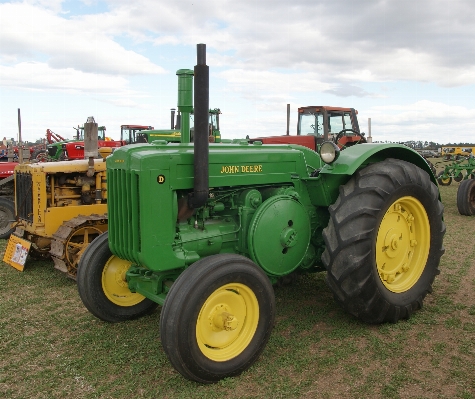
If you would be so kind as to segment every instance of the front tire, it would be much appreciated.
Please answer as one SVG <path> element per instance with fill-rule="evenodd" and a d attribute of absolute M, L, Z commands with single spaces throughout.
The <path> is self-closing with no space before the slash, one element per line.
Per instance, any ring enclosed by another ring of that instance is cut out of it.
<path fill-rule="evenodd" d="M 4 198 L 0 197 L 0 239 L 8 239 L 15 228 L 11 227 L 12 223 L 15 219 L 15 215 L 14 204 L 12 200 L 8 198 Z"/>
<path fill-rule="evenodd" d="M 431 286 L 435 277 L 439 272 L 438 267 L 440 259 L 444 252 L 443 239 L 445 228 L 443 221 L 443 207 L 439 199 L 437 187 L 431 182 L 428 174 L 413 164 L 399 160 L 390 159 L 369 166 L 357 172 L 347 184 L 340 187 L 340 196 L 334 205 L 330 206 L 330 221 L 323 233 L 326 246 L 322 259 L 327 271 L 327 282 L 334 294 L 335 299 L 350 313 L 368 323 L 394 322 L 410 317 L 412 312 L 422 307 L 423 298 L 432 290 Z"/>
<path fill-rule="evenodd" d="M 460 214 L 463 215 L 470 216 L 475 215 L 475 180 L 471 179 L 467 180 L 463 180 L 460 184 L 457 191 L 457 207 Z"/>
<path fill-rule="evenodd" d="M 110 322 L 118 322 L 140 317 L 150 312 L 159 305 L 139 294 L 131 292 L 125 279 L 125 274 L 131 263 L 117 257 L 111 253 L 108 243 L 108 233 L 106 232 L 95 239 L 87 247 L 80 259 L 77 271 L 77 285 L 79 294 L 86 308 L 99 319 Z"/>
<path fill-rule="evenodd" d="M 267 343 L 273 327 L 275 315 L 275 300 L 272 286 L 266 274 L 250 260 L 240 255 L 228 254 L 219 254 L 200 259 L 183 272 L 171 287 L 162 309 L 160 321 L 161 341 L 166 354 L 172 364 L 185 378 L 202 383 L 211 383 L 227 377 L 238 375 L 251 366 L 257 359 Z"/>

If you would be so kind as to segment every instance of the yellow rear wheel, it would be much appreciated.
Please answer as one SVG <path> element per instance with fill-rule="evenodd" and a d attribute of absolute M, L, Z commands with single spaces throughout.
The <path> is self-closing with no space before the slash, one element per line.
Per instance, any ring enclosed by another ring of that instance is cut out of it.
<path fill-rule="evenodd" d="M 378 273 L 382 282 L 387 289 L 396 293 L 402 293 L 414 286 L 421 276 L 427 261 L 430 245 L 430 223 L 424 207 L 415 197 L 406 196 L 399 199 L 390 205 L 383 218 L 379 227 L 376 244 L 376 262 Z"/>
<path fill-rule="evenodd" d="M 322 261 L 327 270 L 327 282 L 334 294 L 334 298 L 351 314 L 368 323 L 396 322 L 410 317 L 412 313 L 421 307 L 425 296 L 431 291 L 435 276 L 439 273 L 438 266 L 444 250 L 443 241 L 445 230 L 443 219 L 443 207 L 439 199 L 439 192 L 428 173 L 412 163 L 395 159 L 388 159 L 367 166 L 356 173 L 340 190 L 340 197 L 330 208 L 330 222 L 323 232 L 326 248 L 322 256 Z"/>

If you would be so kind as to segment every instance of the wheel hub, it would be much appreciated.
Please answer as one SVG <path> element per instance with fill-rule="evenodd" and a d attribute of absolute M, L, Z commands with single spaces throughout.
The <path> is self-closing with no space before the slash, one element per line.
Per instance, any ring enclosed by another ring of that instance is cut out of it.
<path fill-rule="evenodd" d="M 285 248 L 289 248 L 294 246 L 297 242 L 297 233 L 294 229 L 290 227 L 286 227 L 281 233 L 280 239 L 281 245 Z"/>
<path fill-rule="evenodd" d="M 229 313 L 226 305 L 222 304 L 215 307 L 215 312 L 210 315 L 210 319 L 213 331 L 234 331 L 238 327 L 239 323 L 237 318 L 233 314 Z"/>
<path fill-rule="evenodd" d="M 416 283 L 423 271 L 427 260 L 429 248 L 430 226 L 428 218 L 423 205 L 416 199 L 412 197 L 403 197 L 391 205 L 386 212 L 381 222 L 376 241 L 376 261 L 378 273 L 383 283 L 391 292 L 403 292 L 409 289 Z"/>
<path fill-rule="evenodd" d="M 255 295 L 250 288 L 241 284 L 236 283 L 223 286 L 212 293 L 203 304 L 197 320 L 196 329 L 196 336 L 199 348 L 205 356 L 215 361 L 226 361 L 239 355 L 249 344 L 256 330 L 259 318 L 259 307 Z"/>
<path fill-rule="evenodd" d="M 130 262 L 127 261 L 114 256 L 112 256 L 108 261 L 104 267 L 102 275 L 102 289 L 107 298 L 113 303 L 117 305 L 126 307 L 129 306 L 133 306 L 144 300 L 144 296 L 138 293 L 130 292 L 126 278 L 126 273 L 130 266 Z"/>

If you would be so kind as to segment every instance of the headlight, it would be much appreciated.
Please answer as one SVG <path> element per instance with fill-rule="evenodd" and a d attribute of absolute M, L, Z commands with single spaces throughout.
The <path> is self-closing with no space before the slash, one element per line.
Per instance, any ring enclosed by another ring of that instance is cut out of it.
<path fill-rule="evenodd" d="M 330 164 L 336 160 L 339 157 L 340 151 L 339 147 L 334 143 L 330 141 L 327 141 L 322 144 L 320 148 L 320 156 L 323 162 Z"/>

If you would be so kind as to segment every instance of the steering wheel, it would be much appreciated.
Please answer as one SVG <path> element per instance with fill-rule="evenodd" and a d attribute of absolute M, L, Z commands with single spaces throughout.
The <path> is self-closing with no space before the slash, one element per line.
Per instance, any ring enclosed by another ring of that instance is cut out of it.
<path fill-rule="evenodd" d="M 336 135 L 334 139 L 334 143 L 337 144 L 340 149 L 344 148 L 345 146 L 349 146 L 361 143 L 366 143 L 366 140 L 363 135 L 359 132 L 355 130 L 351 129 L 343 129 Z M 360 138 L 356 141 L 352 141 L 350 142 L 341 140 L 345 137 L 348 137 L 346 133 L 351 132 L 355 134 L 355 135 Z"/>

